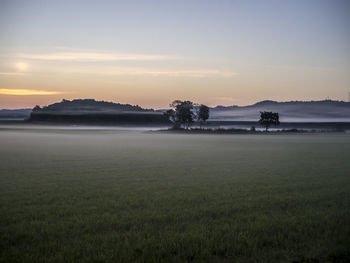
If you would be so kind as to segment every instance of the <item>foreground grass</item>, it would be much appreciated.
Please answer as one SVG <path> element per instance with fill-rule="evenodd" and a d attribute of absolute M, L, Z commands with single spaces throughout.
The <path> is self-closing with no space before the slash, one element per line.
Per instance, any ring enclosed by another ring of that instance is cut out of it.
<path fill-rule="evenodd" d="M 7 129 L 0 132 L 0 262 L 350 262 L 350 136 L 331 134 L 309 135 L 201 135 L 167 134 L 94 130 L 57 130 Z"/>

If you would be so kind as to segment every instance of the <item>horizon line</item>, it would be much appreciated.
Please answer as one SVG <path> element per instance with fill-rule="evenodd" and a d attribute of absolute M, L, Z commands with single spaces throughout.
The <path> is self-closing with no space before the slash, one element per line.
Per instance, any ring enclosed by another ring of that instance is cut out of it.
<path fill-rule="evenodd" d="M 350 101 L 338 100 L 326 98 L 322 100 L 295 100 L 279 101 L 267 99 L 263 100 L 257 101 L 255 103 L 243 105 L 238 105 L 234 104 L 230 105 L 222 105 L 218 104 L 214 106 L 209 106 L 209 108 L 224 107 L 246 107 L 255 105 L 259 103 L 266 102 L 282 103 L 301 102 L 307 103 L 310 102 L 327 102 L 325 101 L 336 102 L 349 103 L 350 105 Z M 45 105 L 35 105 L 37 106 L 44 107 L 57 103 L 60 103 L 64 101 L 64 100 L 68 101 L 83 100 L 93 100 L 96 102 L 104 102 L 118 104 L 126 105 L 127 104 L 133 106 L 138 106 L 144 109 L 149 109 L 158 110 L 167 109 L 169 108 L 161 107 L 145 107 L 138 104 L 123 103 L 119 102 L 103 100 L 98 100 L 91 98 L 78 98 L 74 99 L 63 99 L 60 101 Z M 25 110 L 32 109 L 36 106 L 30 108 L 31 107 L 10 108 L 0 108 L 0 110 Z"/>

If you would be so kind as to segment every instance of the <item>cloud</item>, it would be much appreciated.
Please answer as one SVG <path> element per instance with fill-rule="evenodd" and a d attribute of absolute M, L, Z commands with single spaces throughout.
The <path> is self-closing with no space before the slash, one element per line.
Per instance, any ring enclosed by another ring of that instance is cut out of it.
<path fill-rule="evenodd" d="M 64 92 L 52 91 L 37 90 L 19 89 L 0 89 L 0 94 L 3 95 L 18 95 L 22 96 L 29 95 L 52 95 L 61 94 Z"/>
<path fill-rule="evenodd" d="M 124 53 L 102 52 L 80 52 L 74 51 L 72 52 L 58 52 L 42 54 L 40 53 L 21 53 L 17 54 L 18 58 L 35 60 L 62 61 L 72 61 L 89 62 L 94 61 L 92 62 L 105 61 L 143 61 L 166 60 L 170 60 L 179 59 L 180 57 L 165 55 L 158 55 L 138 54 Z"/>
<path fill-rule="evenodd" d="M 156 77 L 160 76 L 177 77 L 195 77 L 199 78 L 208 77 L 232 77 L 238 74 L 235 72 L 206 69 L 205 70 L 201 69 L 189 70 L 174 70 L 154 69 L 142 68 L 120 67 L 99 67 L 93 69 L 65 68 L 63 73 L 69 73 L 94 74 L 109 75 L 114 76 L 130 75 L 130 76 L 134 75 L 152 76 Z"/>
<path fill-rule="evenodd" d="M 22 72 L 0 72 L 0 75 L 10 76 L 13 75 L 15 76 L 20 75 L 24 75 L 24 73 Z"/>
<path fill-rule="evenodd" d="M 162 71 L 163 70 L 158 71 L 154 71 L 150 70 L 151 71 L 146 71 L 141 73 L 145 75 L 164 76 L 171 76 L 175 77 L 179 76 L 192 77 L 205 77 L 212 76 L 231 77 L 237 74 L 234 72 L 227 72 L 216 70 L 182 70 Z"/>
<path fill-rule="evenodd" d="M 74 49 L 66 47 L 55 47 L 54 52 L 44 53 L 18 53 L 16 56 L 18 60 L 35 60 L 43 62 L 48 61 L 65 62 L 67 66 L 50 65 L 43 70 L 61 72 L 69 74 L 85 74 L 119 76 L 144 76 L 159 77 L 163 76 L 172 77 L 192 77 L 196 78 L 213 77 L 232 77 L 238 74 L 236 72 L 213 69 L 203 69 L 199 68 L 185 69 L 181 68 L 177 69 L 155 68 L 147 67 L 142 68 L 138 67 L 126 67 L 117 65 L 117 61 L 155 61 L 192 59 L 179 56 L 165 55 L 139 54 L 127 53 L 109 52 L 89 50 L 79 49 Z M 68 62 L 116 62 L 108 65 L 106 63 L 96 64 L 89 63 L 84 65 L 76 66 Z M 17 68 L 19 72 L 24 72 L 26 69 L 25 64 L 21 63 Z"/>

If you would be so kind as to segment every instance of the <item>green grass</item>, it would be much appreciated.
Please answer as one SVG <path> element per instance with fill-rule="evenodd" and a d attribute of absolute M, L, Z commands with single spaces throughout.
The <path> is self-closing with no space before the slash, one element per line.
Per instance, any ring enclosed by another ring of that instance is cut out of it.
<path fill-rule="evenodd" d="M 162 134 L 120 131 L 96 130 L 22 129 L 12 128 L 4 129 L 0 129 L 0 262 L 350 262 L 350 134 L 266 135 L 210 135 Z"/>

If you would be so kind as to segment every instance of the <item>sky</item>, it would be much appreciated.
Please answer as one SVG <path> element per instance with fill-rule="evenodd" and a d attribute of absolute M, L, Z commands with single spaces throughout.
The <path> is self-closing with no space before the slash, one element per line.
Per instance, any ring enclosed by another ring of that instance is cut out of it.
<path fill-rule="evenodd" d="M 245 105 L 268 99 L 280 101 L 333 99 L 347 101 L 350 90 L 350 1 L 346 0 L 161 0 L 96 1 L 84 0 L 71 1 L 61 0 L 42 1 L 32 0 L 0 0 L 0 108 L 23 108 L 38 105 L 43 106 L 65 99 L 86 98 L 132 104 L 150 108 L 165 108 L 175 99 L 188 100 L 209 105 Z"/>

